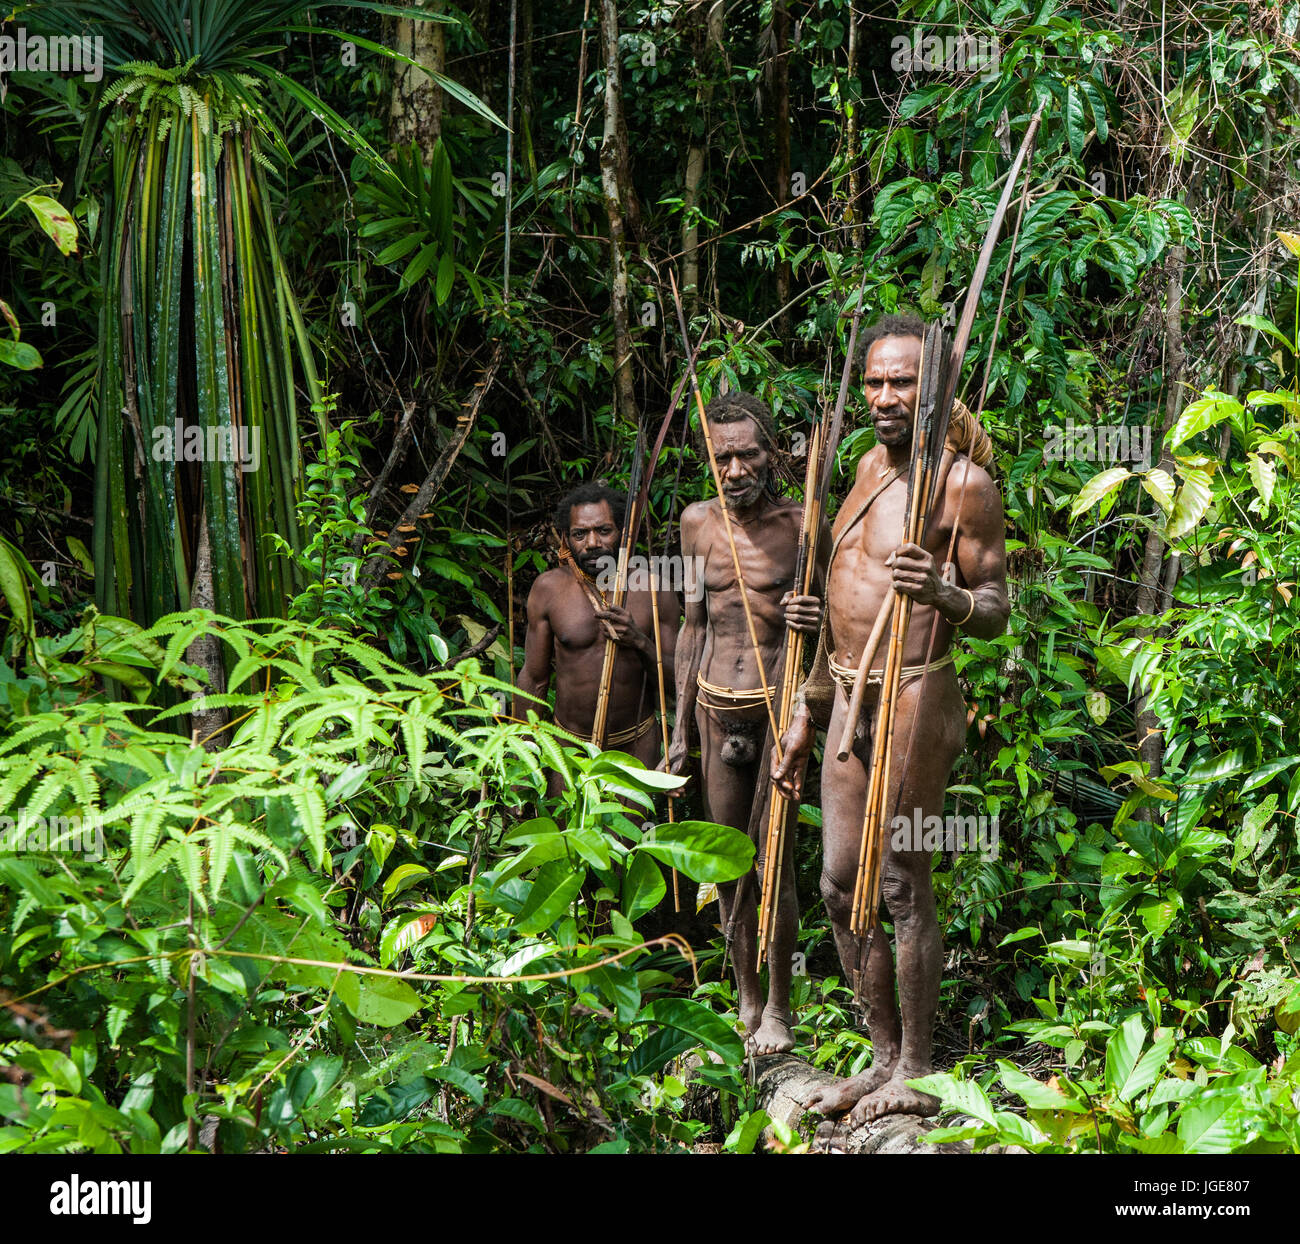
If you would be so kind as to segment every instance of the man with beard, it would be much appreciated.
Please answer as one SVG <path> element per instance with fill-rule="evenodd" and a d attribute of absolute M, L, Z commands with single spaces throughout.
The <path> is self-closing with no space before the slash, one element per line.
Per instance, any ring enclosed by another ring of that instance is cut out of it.
<path fill-rule="evenodd" d="M 763 745 L 768 699 L 778 709 L 780 668 L 787 626 L 815 635 L 820 627 L 820 599 L 792 594 L 803 507 L 780 494 L 776 475 L 784 463 L 777 445 L 772 413 L 760 399 L 737 392 L 714 400 L 705 410 L 724 496 L 688 505 L 680 521 L 683 560 L 699 559 L 705 591 L 702 600 L 688 600 L 677 652 L 677 711 L 668 764 L 670 773 L 684 773 L 689 759 L 692 720 L 699 730 L 703 793 L 707 818 L 761 838 L 767 818 L 753 815 L 756 799 L 765 808 L 768 783 Z M 737 980 L 739 1010 L 752 1054 L 772 1054 L 793 1047 L 789 998 L 797 914 L 792 834 L 787 834 L 787 851 L 773 929 L 768 998 L 762 992 L 756 941 L 759 880 L 756 872 L 718 889 L 722 921 Z M 744 583 L 738 581 L 721 506 L 725 504 Z M 756 654 L 746 614 L 746 598 L 762 655 Z"/>
<path fill-rule="evenodd" d="M 660 762 L 661 746 L 654 715 L 658 687 L 652 586 L 630 584 L 623 608 L 613 607 L 608 591 L 621 540 L 625 498 L 600 484 L 589 483 L 572 490 L 557 506 L 553 521 L 560 540 L 560 566 L 539 576 L 528 595 L 525 661 L 516 681 L 519 690 L 544 700 L 554 671 L 556 684 L 554 719 L 559 726 L 588 741 L 592 736 L 607 636 L 618 644 L 612 674 L 604 747 L 631 753 L 652 769 Z M 665 665 L 665 685 L 671 683 L 680 612 L 674 592 L 661 590 L 658 596 L 660 647 Z M 561 778 L 552 773 L 547 794 L 558 794 Z M 520 717 L 530 702 L 517 700 L 513 715 Z"/>
<path fill-rule="evenodd" d="M 953 667 L 952 641 L 958 628 L 985 640 L 1003 633 L 1009 616 L 1001 497 L 985 468 L 993 458 L 987 436 L 963 406 L 955 405 L 939 473 L 939 487 L 923 546 L 899 542 L 904 516 L 924 324 L 916 317 L 888 316 L 864 335 L 863 385 L 879 443 L 860 460 L 852 490 L 837 515 L 827 583 L 829 673 L 837 684 L 827 738 L 841 739 L 858 664 L 878 613 L 893 590 L 915 601 L 906 637 L 894 735 L 897 747 L 886 790 L 881 895 L 895 929 L 898 989 L 891 949 L 883 936 L 871 937 L 865 965 L 861 964 L 865 940 L 850 931 L 872 747 L 871 730 L 879 699 L 887 646 L 881 643 L 868 678 L 855 745 L 843 763 L 829 746 L 822 765 L 823 863 L 822 889 L 845 978 L 865 1007 L 873 1051 L 872 1068 L 819 1091 L 808 1105 L 826 1116 L 850 1111 L 851 1126 L 891 1113 L 933 1114 L 938 1102 L 905 1083 L 932 1072 L 932 1037 L 943 957 L 931 877 L 932 851 L 925 848 L 920 829 L 932 814 L 942 818 L 949 773 L 966 740 L 966 709 Z M 805 703 L 797 709 L 772 779 L 787 798 L 797 798 L 815 727 Z M 938 623 L 922 704 L 920 691 L 935 613 Z M 955 524 L 959 533 L 948 575 L 940 574 Z"/>

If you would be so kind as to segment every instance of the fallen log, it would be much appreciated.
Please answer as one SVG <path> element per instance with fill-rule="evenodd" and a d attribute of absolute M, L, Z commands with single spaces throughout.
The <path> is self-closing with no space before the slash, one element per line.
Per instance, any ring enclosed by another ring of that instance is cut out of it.
<path fill-rule="evenodd" d="M 811 1152 L 866 1154 L 872 1153 L 969 1154 L 973 1152 L 969 1144 L 964 1142 L 926 1143 L 924 1135 L 939 1126 L 939 1120 L 911 1115 L 889 1115 L 856 1127 L 850 1127 L 846 1117 L 837 1120 L 823 1119 L 807 1111 L 807 1102 L 818 1089 L 835 1082 L 838 1078 L 789 1053 L 759 1057 L 755 1060 L 753 1074 L 759 1104 L 770 1116 L 811 1142 Z M 992 1146 L 981 1153 L 1012 1151 L 1005 1146 Z"/>

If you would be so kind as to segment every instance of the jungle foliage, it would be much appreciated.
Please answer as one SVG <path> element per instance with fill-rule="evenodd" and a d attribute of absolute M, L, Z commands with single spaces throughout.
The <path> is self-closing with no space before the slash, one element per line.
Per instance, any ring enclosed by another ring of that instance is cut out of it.
<path fill-rule="evenodd" d="M 1033 112 L 1044 111 L 1019 222 L 1000 241 L 977 316 L 962 389 L 993 437 L 1006 512 L 1013 613 L 1005 636 L 961 645 L 970 741 L 951 783 L 952 811 L 998 819 L 1000 851 L 935 857 L 946 960 L 938 1052 L 949 1135 L 1060 1152 L 1300 1151 L 1300 843 L 1298 381 L 1298 4 L 1152 6 L 1022 0 L 640 2 L 423 4 L 443 60 L 421 90 L 422 139 L 393 141 L 389 106 L 414 10 L 386 5 L 102 0 L 17 6 L 29 28 L 105 35 L 103 80 L 37 70 L 4 77 L 0 171 L 0 598 L 0 817 L 46 818 L 45 838 L 0 858 L 0 1150 L 649 1150 L 712 1141 L 748 1153 L 766 1124 L 746 1086 L 720 937 L 691 961 L 645 932 L 677 872 L 703 886 L 739 874 L 753 852 L 741 835 L 661 814 L 670 779 L 564 739 L 539 716 L 504 718 L 522 599 L 548 561 L 547 518 L 556 492 L 592 475 L 626 481 L 641 414 L 663 412 L 682 367 L 666 273 L 680 274 L 707 391 L 743 386 L 772 403 L 796 457 L 842 358 L 851 304 L 954 320 L 1009 159 Z M 806 974 L 794 980 L 799 1053 L 840 1074 L 869 1062 L 817 900 L 816 806 L 806 806 L 799 850 Z M 260 429 L 263 469 L 150 454 L 174 421 Z M 671 547 L 676 513 L 710 489 L 686 438 L 673 433 L 650 492 L 655 546 Z M 993 39 L 997 58 L 978 72 L 933 66 L 925 35 Z M 614 12 L 625 148 L 607 122 L 603 11 Z M 856 408 L 837 480 L 872 443 Z M 73 816 L 100 829 L 99 851 L 70 851 Z M 545 765 L 567 776 L 560 799 L 543 799 Z"/>

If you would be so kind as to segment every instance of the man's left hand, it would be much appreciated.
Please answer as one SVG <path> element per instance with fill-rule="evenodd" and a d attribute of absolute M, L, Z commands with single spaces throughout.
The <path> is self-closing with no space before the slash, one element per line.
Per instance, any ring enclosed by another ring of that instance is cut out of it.
<path fill-rule="evenodd" d="M 818 597 L 809 595 L 796 595 L 788 591 L 780 601 L 785 611 L 785 620 L 787 627 L 811 635 L 817 635 L 821 624 L 821 602 Z"/>
<path fill-rule="evenodd" d="M 644 651 L 650 644 L 649 638 L 635 623 L 626 609 L 611 607 L 607 609 L 594 610 L 595 617 L 603 623 L 608 634 L 621 646 Z"/>
<path fill-rule="evenodd" d="M 895 590 L 924 605 L 936 606 L 945 586 L 938 572 L 933 556 L 918 545 L 909 542 L 900 546 L 889 558 L 889 563 L 892 567 L 893 583 Z"/>

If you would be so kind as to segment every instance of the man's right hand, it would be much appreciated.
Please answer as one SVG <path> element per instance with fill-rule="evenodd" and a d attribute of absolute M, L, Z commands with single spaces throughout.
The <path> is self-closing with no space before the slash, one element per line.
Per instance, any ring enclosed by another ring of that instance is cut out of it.
<path fill-rule="evenodd" d="M 797 802 L 800 796 L 805 767 L 815 739 L 815 726 L 806 708 L 798 710 L 781 741 L 782 758 L 778 764 L 775 747 L 772 756 L 772 780 L 778 791 L 787 801 Z"/>
<path fill-rule="evenodd" d="M 671 741 L 667 757 L 659 766 L 669 774 L 677 776 L 690 776 L 689 761 L 690 746 L 689 739 L 676 733 Z"/>

